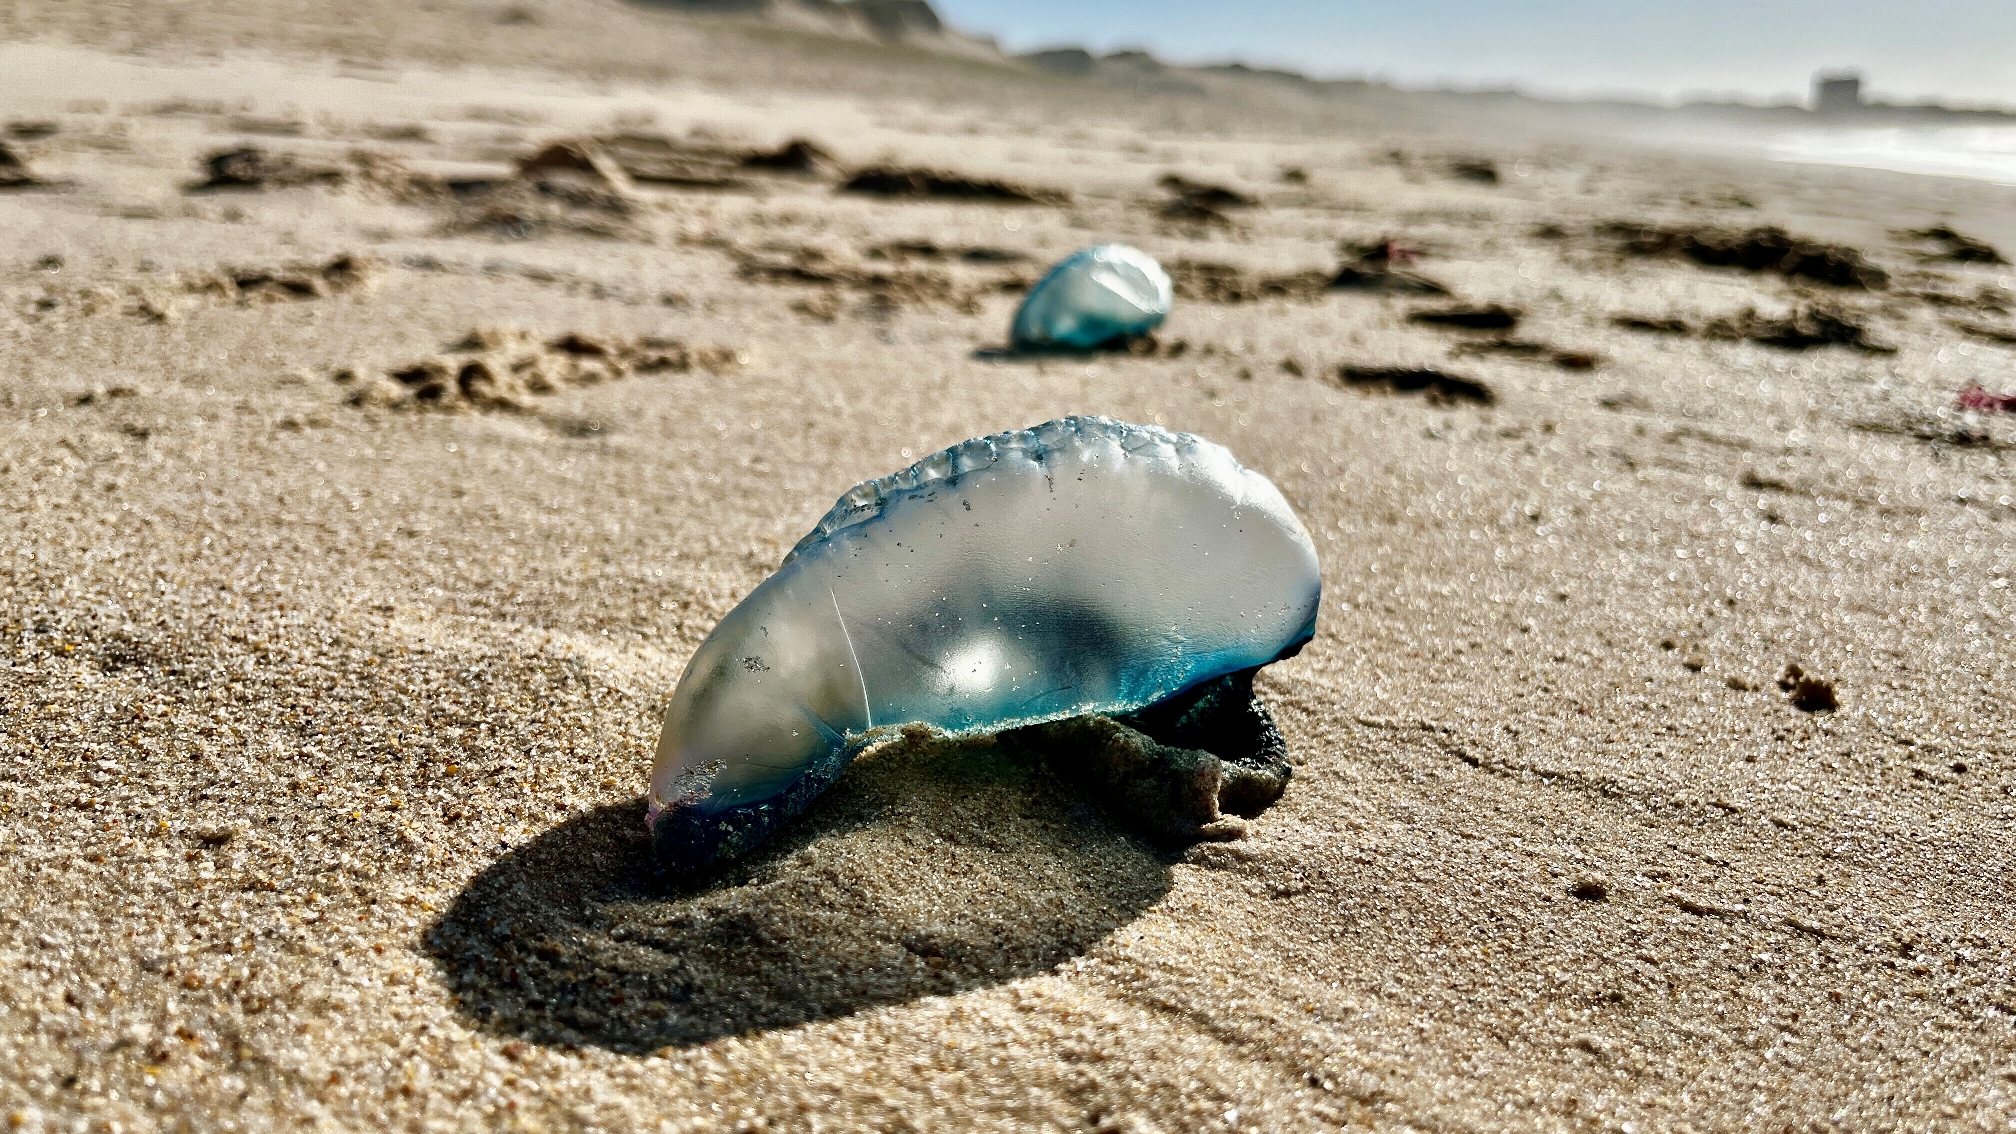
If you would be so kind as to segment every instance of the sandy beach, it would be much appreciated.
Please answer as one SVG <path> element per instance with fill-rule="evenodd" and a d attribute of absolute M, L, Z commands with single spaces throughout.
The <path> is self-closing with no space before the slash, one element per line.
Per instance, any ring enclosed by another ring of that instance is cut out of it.
<path fill-rule="evenodd" d="M 2016 419 L 1961 394 L 2016 392 L 2016 269 L 1966 249 L 2016 256 L 2016 186 L 1716 155 L 1387 91 L 1329 103 L 1259 84 L 1123 90 L 967 58 L 605 4 L 361 6 L 338 21 L 311 5 L 9 3 L 0 10 L 0 246 L 0 1111 L 12 1130 L 1090 1131 L 1519 1130 L 2016 1130 L 2011 824 L 2016 818 Z M 1232 840 L 1164 850 L 1000 745 L 914 736 L 877 750 L 759 852 L 696 884 L 657 875 L 642 820 L 658 718 L 693 648 L 847 489 L 957 441 L 1089 413 L 1199 433 L 1274 480 L 1317 541 L 1325 590 L 1314 644 L 1259 678 L 1296 765 L 1287 793 Z M 1003 350 L 1014 306 L 1050 262 L 1104 240 L 1137 244 L 1172 270 L 1179 299 L 1153 350 L 1037 359 Z M 962 194 L 891 196 L 842 188 L 869 168 L 961 178 Z M 555 141 L 589 157 L 520 168 Z"/>

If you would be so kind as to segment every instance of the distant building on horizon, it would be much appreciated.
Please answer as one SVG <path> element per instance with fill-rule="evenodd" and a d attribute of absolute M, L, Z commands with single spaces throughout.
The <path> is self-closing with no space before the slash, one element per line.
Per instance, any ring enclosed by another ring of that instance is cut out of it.
<path fill-rule="evenodd" d="M 1855 71 L 1821 72 L 1814 77 L 1813 109 L 1820 114 L 1837 114 L 1854 113 L 1864 109 L 1861 90 L 1861 75 Z"/>

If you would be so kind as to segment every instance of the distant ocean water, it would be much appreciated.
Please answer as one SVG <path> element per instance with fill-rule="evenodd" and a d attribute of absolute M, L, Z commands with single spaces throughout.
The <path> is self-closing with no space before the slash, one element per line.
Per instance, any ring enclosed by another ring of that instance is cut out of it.
<path fill-rule="evenodd" d="M 1786 162 L 1833 165 L 1966 178 L 2016 186 L 2016 126 L 1969 126 L 1965 127 L 1896 127 L 1799 131 L 1778 136 L 1768 144 L 1773 159 Z"/>

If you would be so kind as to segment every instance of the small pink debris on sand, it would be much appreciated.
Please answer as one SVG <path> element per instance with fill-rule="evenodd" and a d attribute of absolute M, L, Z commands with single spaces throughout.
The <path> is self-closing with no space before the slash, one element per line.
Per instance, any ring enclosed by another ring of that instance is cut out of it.
<path fill-rule="evenodd" d="M 1419 258 L 1420 252 L 1396 241 L 1386 241 L 1378 251 L 1389 264 L 1404 266 L 1414 264 Z"/>
<path fill-rule="evenodd" d="M 1958 397 L 1958 407 L 1965 410 L 2016 413 L 2016 394 L 2004 393 L 1993 393 L 1976 384 L 1962 391 Z"/>

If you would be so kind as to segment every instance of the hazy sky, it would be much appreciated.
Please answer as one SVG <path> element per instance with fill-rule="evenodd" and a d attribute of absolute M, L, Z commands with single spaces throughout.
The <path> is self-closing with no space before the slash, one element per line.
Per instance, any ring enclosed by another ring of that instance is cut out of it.
<path fill-rule="evenodd" d="M 1410 85 L 1512 85 L 1543 93 L 1740 94 L 1750 97 L 1804 96 L 1813 70 L 1858 67 L 1878 95 L 2016 104 L 2016 0 L 1704 0 L 1664 4 L 1575 0 L 1387 0 L 1382 4 L 1359 0 L 937 0 L 941 12 L 961 29 L 998 36 L 1011 50 L 1072 43 L 1098 50 L 1137 45 L 1181 61 L 1245 60 L 1291 67 L 1321 76 L 1366 75 Z"/>

